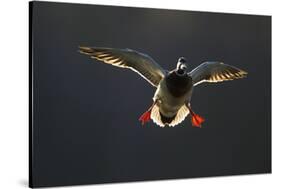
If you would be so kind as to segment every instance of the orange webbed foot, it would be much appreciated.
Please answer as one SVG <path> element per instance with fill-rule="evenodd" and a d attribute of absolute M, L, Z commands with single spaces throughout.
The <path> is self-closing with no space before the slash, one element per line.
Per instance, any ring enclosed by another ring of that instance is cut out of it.
<path fill-rule="evenodd" d="M 201 128 L 202 126 L 201 127 L 202 123 L 206 120 L 204 118 L 192 111 L 192 110 L 189 105 L 188 108 L 190 112 L 191 116 L 191 120 L 192 124 L 194 127 L 198 127 Z"/>
<path fill-rule="evenodd" d="M 201 124 L 206 120 L 204 118 L 199 115 L 194 113 L 191 118 L 192 125 L 195 127 L 197 127 L 201 128 L 202 127 Z"/>
<path fill-rule="evenodd" d="M 141 118 L 140 116 L 139 121 L 141 121 L 143 126 L 145 123 L 150 121 L 151 111 L 149 111 L 151 110 L 147 111 L 141 115 Z"/>

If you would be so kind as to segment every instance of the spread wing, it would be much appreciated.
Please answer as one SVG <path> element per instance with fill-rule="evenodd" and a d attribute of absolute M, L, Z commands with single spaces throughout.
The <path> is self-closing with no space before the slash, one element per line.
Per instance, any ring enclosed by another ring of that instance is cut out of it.
<path fill-rule="evenodd" d="M 152 58 L 145 54 L 129 49 L 119 49 L 99 47 L 79 47 L 79 52 L 83 54 L 89 55 L 90 57 L 105 62 L 103 63 L 111 64 L 111 65 L 123 68 L 128 68 L 138 73 L 139 74 L 150 83 L 154 86 L 157 87 L 159 83 L 165 76 L 165 72 Z"/>
<path fill-rule="evenodd" d="M 204 82 L 220 82 L 230 80 L 238 79 L 246 77 L 247 73 L 247 72 L 233 66 L 228 65 L 221 62 L 204 62 L 189 73 L 189 74 L 192 78 L 194 87 L 195 86 Z"/>

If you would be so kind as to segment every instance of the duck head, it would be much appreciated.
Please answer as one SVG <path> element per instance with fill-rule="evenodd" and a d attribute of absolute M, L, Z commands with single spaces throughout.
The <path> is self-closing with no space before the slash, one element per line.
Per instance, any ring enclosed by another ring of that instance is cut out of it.
<path fill-rule="evenodd" d="M 186 60 L 184 57 L 180 57 L 178 60 L 177 65 L 175 69 L 169 72 L 166 78 L 166 84 L 169 91 L 174 97 L 181 97 L 187 93 L 192 87 L 192 78 L 188 76 L 188 72 L 187 67 Z"/>
<path fill-rule="evenodd" d="M 178 60 L 177 64 L 176 73 L 178 76 L 183 76 L 187 74 L 187 68 L 186 59 L 184 57 L 180 57 Z"/>

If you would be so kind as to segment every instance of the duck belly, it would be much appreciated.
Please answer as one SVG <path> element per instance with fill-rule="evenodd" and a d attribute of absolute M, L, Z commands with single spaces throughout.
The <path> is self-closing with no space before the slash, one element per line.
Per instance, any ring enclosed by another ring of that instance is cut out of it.
<path fill-rule="evenodd" d="M 156 103 L 156 107 L 157 105 L 159 108 L 160 113 L 165 117 L 170 118 L 175 117 L 180 108 L 189 100 L 192 92 L 192 90 L 187 91 L 185 94 L 179 97 L 176 97 L 171 94 L 167 87 L 165 83 L 165 81 L 161 81 L 157 89 L 153 98 L 153 99 Z"/>

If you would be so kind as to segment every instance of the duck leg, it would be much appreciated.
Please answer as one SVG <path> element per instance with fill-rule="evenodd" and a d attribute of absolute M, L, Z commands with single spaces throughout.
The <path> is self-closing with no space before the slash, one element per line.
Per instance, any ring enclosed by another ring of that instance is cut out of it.
<path fill-rule="evenodd" d="M 151 111 L 153 107 L 156 103 L 158 101 L 154 101 L 151 107 L 144 113 L 143 113 L 139 119 L 140 122 L 141 120 L 142 124 L 143 126 L 146 122 L 150 121 L 151 117 Z"/>
<path fill-rule="evenodd" d="M 194 127 L 198 127 L 201 128 L 201 124 L 206 120 L 204 118 L 197 114 L 193 111 L 192 110 L 189 105 L 188 107 L 187 105 L 188 110 L 189 109 L 191 116 L 191 120 L 192 124 Z"/>

